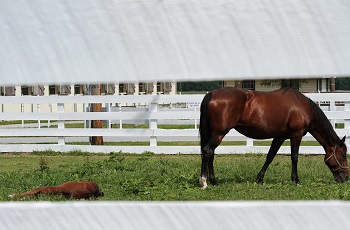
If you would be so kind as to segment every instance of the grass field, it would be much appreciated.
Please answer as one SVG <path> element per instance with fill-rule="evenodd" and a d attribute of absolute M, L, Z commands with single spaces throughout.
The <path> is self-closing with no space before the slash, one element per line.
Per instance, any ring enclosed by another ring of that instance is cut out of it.
<path fill-rule="evenodd" d="M 199 188 L 199 177 L 201 161 L 199 155 L 162 155 L 146 154 L 136 155 L 116 153 L 107 155 L 96 155 L 78 152 L 74 152 L 63 155 L 49 151 L 29 154 L 0 154 L 1 165 L 0 170 L 0 201 L 8 201 L 8 195 L 32 189 L 40 186 L 57 185 L 67 181 L 74 181 L 95 180 L 106 195 L 98 200 L 145 200 L 169 201 L 188 200 L 333 200 L 350 200 L 350 188 L 349 183 L 339 184 L 335 183 L 331 173 L 323 162 L 323 155 L 301 155 L 299 161 L 299 177 L 302 185 L 298 186 L 290 181 L 291 169 L 290 156 L 278 155 L 268 170 L 265 177 L 265 182 L 262 186 L 255 183 L 255 178 L 265 159 L 265 155 L 217 155 L 214 163 L 218 182 L 218 186 L 210 186 L 205 191 Z M 44 200 L 59 201 L 66 200 L 62 197 L 47 197 L 43 196 L 32 200 Z"/>

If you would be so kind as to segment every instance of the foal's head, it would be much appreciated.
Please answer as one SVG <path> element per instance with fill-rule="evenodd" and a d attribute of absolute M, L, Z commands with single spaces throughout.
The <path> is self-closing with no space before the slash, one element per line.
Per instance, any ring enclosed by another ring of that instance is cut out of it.
<path fill-rule="evenodd" d="M 349 175 L 349 171 L 347 158 L 346 154 L 347 152 L 347 148 L 345 142 L 345 135 L 344 138 L 339 141 L 334 147 L 332 151 L 327 152 L 325 156 L 325 162 L 333 174 L 334 178 L 337 182 L 344 182 L 348 180 Z"/>

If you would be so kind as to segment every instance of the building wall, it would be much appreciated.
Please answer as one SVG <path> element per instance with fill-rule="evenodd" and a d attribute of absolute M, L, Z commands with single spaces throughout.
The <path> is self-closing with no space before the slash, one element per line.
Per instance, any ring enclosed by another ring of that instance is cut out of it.
<path fill-rule="evenodd" d="M 66 96 L 73 95 L 88 95 L 90 94 L 88 85 L 75 85 L 53 85 L 31 86 L 0 87 L 0 92 L 2 96 L 39 96 L 62 95 Z M 176 94 L 176 82 L 158 82 L 144 83 L 134 82 L 136 83 L 114 84 L 104 84 L 101 88 L 101 94 L 118 95 L 136 95 L 155 94 L 153 95 L 162 94 Z M 10 111 L 13 112 L 48 112 L 57 111 L 57 105 L 51 105 L 45 104 L 41 105 L 31 104 L 6 104 L 0 106 L 0 112 Z M 65 111 L 70 112 L 83 112 L 85 104 L 65 104 Z"/>
<path fill-rule="evenodd" d="M 89 85 L 47 85 L 25 86 L 14 86 L 0 87 L 0 94 L 3 96 L 23 96 L 27 95 L 32 96 L 64 95 L 89 95 Z M 124 95 L 161 94 L 176 94 L 176 82 L 160 82 L 142 83 L 137 82 L 133 83 L 122 83 L 102 84 L 101 90 L 101 94 L 120 95 Z"/>
<path fill-rule="evenodd" d="M 302 92 L 308 93 L 323 92 L 330 92 L 330 89 L 329 78 L 320 78 L 318 79 L 306 79 L 307 82 L 303 83 L 299 89 Z M 253 90 L 266 92 L 268 91 L 272 91 L 277 89 L 281 87 L 277 86 L 273 86 L 267 87 L 261 85 L 261 80 L 255 80 L 255 89 Z M 224 81 L 224 86 L 235 87 L 242 87 L 241 82 L 242 81 L 231 80 L 233 81 Z"/>
<path fill-rule="evenodd" d="M 302 92 L 307 92 L 312 93 L 317 92 L 317 87 L 318 79 L 307 79 L 307 83 L 302 84 L 299 90 Z"/>

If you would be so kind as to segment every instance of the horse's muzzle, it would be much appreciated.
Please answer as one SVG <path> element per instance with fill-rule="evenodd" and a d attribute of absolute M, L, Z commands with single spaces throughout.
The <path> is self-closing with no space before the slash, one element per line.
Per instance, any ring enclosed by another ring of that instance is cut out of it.
<path fill-rule="evenodd" d="M 349 176 L 348 172 L 346 173 L 340 172 L 337 172 L 333 173 L 334 178 L 336 182 L 341 182 L 341 183 L 349 181 L 348 180 Z"/>

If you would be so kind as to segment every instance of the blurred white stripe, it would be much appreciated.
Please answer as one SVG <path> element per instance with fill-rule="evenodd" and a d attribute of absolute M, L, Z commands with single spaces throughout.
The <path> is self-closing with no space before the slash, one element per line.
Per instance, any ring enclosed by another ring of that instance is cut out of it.
<path fill-rule="evenodd" d="M 350 203 L 337 201 L 250 201 L 234 202 L 230 201 L 222 202 L 97 202 L 6 202 L 0 204 L 0 228 L 4 230 L 12 229 L 21 230 L 28 230 L 33 229 L 37 230 L 56 229 L 82 229 L 86 230 L 107 229 L 140 229 L 149 230 L 197 229 L 209 230 L 216 229 L 259 229 L 263 230 L 270 229 L 286 230 L 303 229 L 333 230 L 346 229 L 350 222 L 348 215 L 350 211 Z"/>
<path fill-rule="evenodd" d="M 48 83 L 52 84 L 67 83 L 118 82 L 166 80 L 197 80 L 290 77 L 350 76 L 350 0 L 219 0 L 215 1 L 183 0 L 160 1 L 156 0 L 80 0 L 70 1 L 22 0 L 0 0 L 0 70 L 1 84 L 11 85 Z"/>

